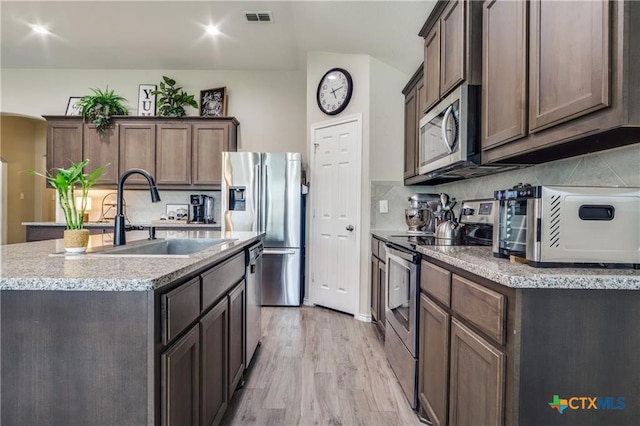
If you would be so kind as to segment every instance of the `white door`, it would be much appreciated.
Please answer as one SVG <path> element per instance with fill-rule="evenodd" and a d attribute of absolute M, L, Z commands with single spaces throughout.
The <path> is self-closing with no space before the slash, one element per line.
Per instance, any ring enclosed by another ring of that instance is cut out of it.
<path fill-rule="evenodd" d="M 312 126 L 312 149 L 311 194 L 312 200 L 310 248 L 310 286 L 312 303 L 355 315 L 358 309 L 360 274 L 359 244 L 360 238 L 359 226 L 360 222 L 361 176 L 361 117 L 357 116 L 338 121 Z"/>

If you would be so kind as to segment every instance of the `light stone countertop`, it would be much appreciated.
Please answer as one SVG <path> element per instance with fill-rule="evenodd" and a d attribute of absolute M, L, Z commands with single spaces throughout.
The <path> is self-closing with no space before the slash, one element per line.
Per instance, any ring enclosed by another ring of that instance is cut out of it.
<path fill-rule="evenodd" d="M 155 227 L 156 229 L 169 228 L 175 229 L 176 228 L 183 228 L 192 229 L 196 228 L 219 229 L 222 225 L 219 223 L 207 224 L 195 223 L 191 223 L 184 221 L 180 221 L 184 223 L 177 223 L 177 221 L 172 221 L 165 223 L 157 223 L 161 221 L 152 222 L 127 223 L 126 225 L 136 228 L 144 228 Z M 112 220 L 107 222 L 86 222 L 82 225 L 86 228 L 114 228 L 114 223 Z M 39 226 L 46 227 L 44 226 L 66 227 L 66 223 L 54 222 L 22 222 L 22 226 Z"/>
<path fill-rule="evenodd" d="M 218 238 L 235 239 L 230 242 L 179 258 L 162 256 L 142 257 L 113 257 L 92 253 L 101 249 L 113 246 L 113 234 L 100 234 L 91 236 L 87 254 L 64 254 L 63 239 L 4 245 L 0 246 L 0 290 L 62 290 L 85 291 L 149 291 L 157 289 L 227 256 L 259 240 L 262 235 L 256 232 L 227 232 L 199 230 L 186 231 L 176 230 L 174 231 L 157 231 L 156 238 Z M 148 231 L 131 231 L 126 233 L 127 245 L 147 240 Z"/>
<path fill-rule="evenodd" d="M 510 259 L 494 258 L 491 247 L 449 246 L 418 246 L 417 250 L 424 255 L 511 288 L 585 289 L 628 290 L 640 290 L 640 271 L 629 268 L 601 268 L 579 267 L 537 268 L 525 264 L 509 262 Z M 371 231 L 373 235 L 383 240 L 392 235 L 409 235 L 404 231 L 380 230 L 382 231 Z"/>

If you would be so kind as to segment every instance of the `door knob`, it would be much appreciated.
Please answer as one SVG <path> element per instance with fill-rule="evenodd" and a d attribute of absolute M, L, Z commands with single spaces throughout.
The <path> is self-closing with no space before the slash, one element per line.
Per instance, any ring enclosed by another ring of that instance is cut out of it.
<path fill-rule="evenodd" d="M 355 228 L 351 225 L 348 225 L 346 228 L 347 231 L 352 232 L 354 229 Z"/>

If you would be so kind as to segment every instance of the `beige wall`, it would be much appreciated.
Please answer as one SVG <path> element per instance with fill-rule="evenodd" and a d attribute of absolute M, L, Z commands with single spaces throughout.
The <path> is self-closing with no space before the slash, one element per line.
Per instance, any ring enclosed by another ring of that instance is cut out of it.
<path fill-rule="evenodd" d="M 137 114 L 138 84 L 159 84 L 164 74 L 175 79 L 184 90 L 198 98 L 201 90 L 226 86 L 228 95 L 228 115 L 236 117 L 240 121 L 239 138 L 239 151 L 271 151 L 278 152 L 291 151 L 306 152 L 305 103 L 306 91 L 304 71 L 217 71 L 171 70 L 117 70 L 3 69 L 1 75 L 2 96 L 0 100 L 0 112 L 18 114 L 35 117 L 43 115 L 64 115 L 69 97 L 91 94 L 90 88 L 111 89 L 128 100 L 127 105 L 133 115 Z M 198 110 L 188 107 L 188 115 L 198 115 Z"/>
<path fill-rule="evenodd" d="M 42 128 L 45 127 L 44 121 L 5 115 L 0 115 L 0 124 L 1 132 L 0 137 L 2 141 L 0 156 L 7 162 L 7 191 L 6 240 L 7 244 L 25 242 L 25 230 L 21 222 L 34 220 L 34 210 L 36 194 L 35 187 L 37 179 L 26 171 L 35 167 L 35 157 L 37 137 L 43 137 Z"/>

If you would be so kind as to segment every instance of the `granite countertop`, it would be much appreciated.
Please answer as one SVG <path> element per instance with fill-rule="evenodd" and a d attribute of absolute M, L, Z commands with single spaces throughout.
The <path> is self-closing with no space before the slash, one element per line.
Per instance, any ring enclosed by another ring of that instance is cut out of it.
<path fill-rule="evenodd" d="M 185 222 L 187 221 L 153 221 L 151 222 L 141 222 L 133 224 L 127 223 L 126 225 L 135 228 L 146 228 L 155 227 L 156 229 L 169 228 L 175 229 L 178 228 L 209 228 L 220 229 L 221 224 L 217 223 L 208 224 Z M 82 225 L 86 228 L 112 228 L 115 226 L 113 220 L 108 222 L 86 222 Z M 66 223 L 54 222 L 22 222 L 22 226 L 47 226 L 66 227 Z"/>
<path fill-rule="evenodd" d="M 536 288 L 568 289 L 640 290 L 640 271 L 629 268 L 591 268 L 583 267 L 537 268 L 525 264 L 510 262 L 509 259 L 494 258 L 491 247 L 451 246 L 420 246 L 416 249 L 424 255 L 511 288 L 531 289 Z M 375 236 L 384 240 L 389 236 L 410 235 L 406 231 L 378 230 L 370 232 Z"/>
<path fill-rule="evenodd" d="M 260 239 L 261 234 L 256 232 L 227 232 L 199 230 L 177 230 L 156 232 L 156 238 L 220 238 L 235 239 L 233 241 L 192 254 L 187 257 L 148 256 L 142 257 L 111 257 L 94 253 L 100 249 L 113 246 L 113 234 L 100 234 L 91 236 L 87 254 L 64 254 L 63 239 L 41 241 L 0 246 L 0 290 L 62 290 L 85 291 L 148 291 L 157 289 L 227 256 Z M 131 231 L 126 234 L 127 244 L 145 241 L 148 236 L 148 231 Z"/>

